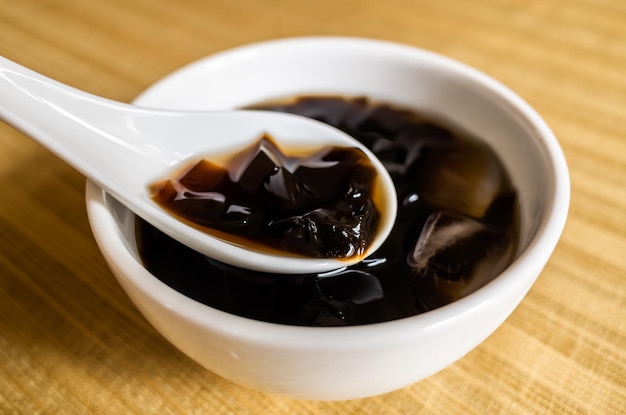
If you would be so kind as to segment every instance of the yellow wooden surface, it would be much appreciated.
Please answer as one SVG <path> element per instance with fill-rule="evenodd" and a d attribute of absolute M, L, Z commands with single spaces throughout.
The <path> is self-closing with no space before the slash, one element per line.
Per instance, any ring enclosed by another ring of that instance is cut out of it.
<path fill-rule="evenodd" d="M 84 179 L 44 149 L 3 123 L 0 127 L 0 413 L 209 414 L 617 414 L 626 412 L 626 4 L 623 0 L 393 0 L 375 1 L 353 0 L 180 0 L 0 0 L 0 54 L 59 80 L 115 100 L 130 101 L 145 88 L 178 67 L 216 51 L 259 40 L 298 35 L 352 35 L 398 41 L 446 54 L 488 73 L 514 89 L 542 114 L 558 136 L 570 165 L 572 184 L 571 212 L 561 241 L 539 280 L 512 316 L 485 342 L 454 365 L 420 383 L 383 396 L 347 402 L 319 402 L 297 401 L 255 392 L 230 383 L 196 365 L 159 336 L 132 305 L 104 263 L 90 233 L 84 206 Z"/>

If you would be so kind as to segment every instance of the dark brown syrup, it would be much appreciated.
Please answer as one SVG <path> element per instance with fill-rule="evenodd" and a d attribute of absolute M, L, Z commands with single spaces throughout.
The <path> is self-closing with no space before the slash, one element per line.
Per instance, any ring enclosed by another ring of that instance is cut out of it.
<path fill-rule="evenodd" d="M 137 219 L 137 239 L 140 255 L 147 269 L 160 280 L 193 299 L 226 312 L 254 319 L 283 324 L 311 326 L 334 326 L 367 324 L 399 319 L 419 314 L 447 304 L 467 295 L 489 282 L 512 262 L 517 248 L 519 216 L 517 194 L 506 171 L 492 150 L 485 144 L 405 109 L 370 102 L 364 98 L 345 99 L 338 97 L 304 97 L 283 103 L 258 105 L 262 109 L 294 113 L 323 121 L 339 128 L 361 141 L 377 155 L 394 179 L 398 196 L 398 216 L 392 233 L 383 246 L 365 260 L 354 266 L 321 275 L 278 275 L 245 270 L 214 261 L 178 243 L 141 220 Z"/>
<path fill-rule="evenodd" d="M 167 211 L 205 231 L 235 244 L 264 251 L 283 251 L 312 258 L 349 258 L 363 256 L 367 248 L 376 235 L 380 215 L 373 198 L 373 191 L 377 174 L 368 157 L 359 148 L 339 147 L 328 147 L 307 156 L 286 155 L 267 135 L 250 148 L 244 150 L 225 167 L 205 160 L 194 163 L 181 174 L 154 185 L 152 199 Z M 243 163 L 236 161 L 243 158 Z"/>

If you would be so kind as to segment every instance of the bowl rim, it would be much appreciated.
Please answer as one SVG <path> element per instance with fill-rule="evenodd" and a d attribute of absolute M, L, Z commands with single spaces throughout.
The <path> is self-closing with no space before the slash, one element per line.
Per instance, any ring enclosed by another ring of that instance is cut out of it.
<path fill-rule="evenodd" d="M 372 39 L 322 36 L 279 39 L 255 43 L 226 50 L 197 60 L 171 73 L 139 95 L 134 102 L 143 105 L 150 100 L 154 90 L 175 78 L 194 70 L 196 66 L 218 61 L 222 64 L 230 58 L 239 54 L 271 48 L 287 48 L 306 45 L 322 46 L 327 44 L 366 48 L 391 54 L 396 53 L 411 59 L 427 59 L 451 67 L 485 88 L 489 94 L 495 95 L 528 124 L 532 126 L 539 144 L 549 164 L 549 171 L 554 190 L 551 200 L 547 201 L 544 214 L 525 247 L 510 265 L 498 276 L 474 292 L 452 303 L 421 314 L 396 320 L 355 326 L 326 327 L 293 326 L 255 320 L 235 315 L 216 309 L 185 296 L 162 282 L 147 271 L 128 250 L 114 218 L 107 206 L 108 195 L 91 181 L 87 181 L 86 194 L 88 217 L 98 245 L 118 279 L 124 278 L 134 285 L 141 288 L 144 293 L 187 320 L 204 327 L 208 327 L 225 335 L 232 335 L 263 343 L 273 343 L 280 340 L 280 344 L 317 349 L 344 347 L 349 348 L 395 343 L 399 340 L 423 336 L 430 331 L 450 324 L 469 311 L 482 309 L 498 299 L 497 293 L 524 291 L 519 295 L 524 295 L 545 265 L 557 244 L 564 227 L 569 207 L 570 191 L 569 173 L 563 152 L 553 132 L 535 110 L 512 90 L 485 74 L 460 62 L 439 54 L 412 46 Z M 328 344 L 328 336 L 321 333 L 332 335 L 333 344 Z"/>

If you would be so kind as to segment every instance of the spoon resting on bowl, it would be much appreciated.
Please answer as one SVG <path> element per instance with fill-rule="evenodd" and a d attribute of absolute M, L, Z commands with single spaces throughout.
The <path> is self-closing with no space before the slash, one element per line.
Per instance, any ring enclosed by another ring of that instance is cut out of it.
<path fill-rule="evenodd" d="M 320 273 L 344 267 L 361 260 L 381 246 L 394 225 L 397 208 L 394 184 L 382 163 L 361 144 L 342 132 L 320 122 L 289 114 L 244 110 L 192 112 L 147 109 L 98 97 L 53 80 L 0 56 L 0 119 L 27 134 L 93 181 L 139 216 L 173 238 L 195 250 L 219 261 L 244 268 L 281 274 Z M 379 223 L 371 241 L 363 254 L 345 258 L 321 258 L 301 256 L 232 243 L 191 226 L 167 212 L 152 199 L 150 189 L 153 184 L 190 161 L 236 152 L 256 141 L 264 134 L 270 134 L 278 146 L 317 149 L 328 147 L 347 147 L 360 149 L 369 159 L 376 172 L 377 199 L 385 203 L 379 210 Z"/>

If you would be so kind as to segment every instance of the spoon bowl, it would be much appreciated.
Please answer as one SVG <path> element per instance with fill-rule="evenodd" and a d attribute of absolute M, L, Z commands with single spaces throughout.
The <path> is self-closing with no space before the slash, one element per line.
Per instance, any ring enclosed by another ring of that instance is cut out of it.
<path fill-rule="evenodd" d="M 320 122 L 293 115 L 260 111 L 171 111 L 143 108 L 98 97 L 55 81 L 0 56 L 0 118 L 24 132 L 48 148 L 112 195 L 139 216 L 170 236 L 195 250 L 220 261 L 248 269 L 277 273 L 313 273 L 333 270 L 361 260 L 363 256 L 344 258 L 313 258 L 263 251 L 227 242 L 188 225 L 166 212 L 151 199 L 150 186 L 187 162 L 237 152 L 268 132 L 281 147 L 317 149 L 333 146 L 356 147 L 362 150 L 371 161 L 377 172 L 377 186 L 385 203 L 377 232 L 365 255 L 375 251 L 384 241 L 393 226 L 396 213 L 396 197 L 394 185 L 385 168 L 362 144 L 340 131 Z"/>

